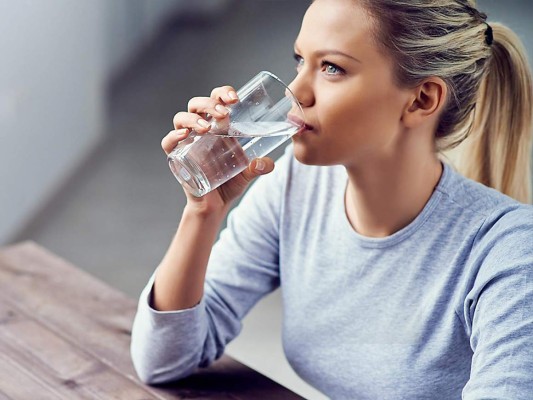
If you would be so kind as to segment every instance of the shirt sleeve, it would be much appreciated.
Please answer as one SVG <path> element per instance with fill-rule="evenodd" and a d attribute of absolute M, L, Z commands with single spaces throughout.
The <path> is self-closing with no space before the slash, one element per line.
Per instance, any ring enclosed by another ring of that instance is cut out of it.
<path fill-rule="evenodd" d="M 158 312 L 149 306 L 154 277 L 151 278 L 140 297 L 138 308 L 132 330 L 131 353 L 135 368 L 140 378 L 145 382 L 154 384 L 175 380 L 191 374 L 199 367 L 207 366 L 223 354 L 226 344 L 238 335 L 242 327 L 241 321 L 250 309 L 264 296 L 279 287 L 279 228 L 280 210 L 292 157 L 291 146 L 277 162 L 274 172 L 257 179 L 236 208 L 229 214 L 227 226 L 214 246 L 209 260 L 204 288 L 204 296 L 198 305 L 190 309 L 171 312 Z"/>
<path fill-rule="evenodd" d="M 531 399 L 533 392 L 533 207 L 527 206 L 493 219 L 482 228 L 481 239 L 475 254 L 480 267 L 475 283 L 465 302 L 465 312 L 468 327 L 471 331 L 470 340 L 473 353 L 470 378 L 463 391 L 463 400 L 492 399 Z"/>

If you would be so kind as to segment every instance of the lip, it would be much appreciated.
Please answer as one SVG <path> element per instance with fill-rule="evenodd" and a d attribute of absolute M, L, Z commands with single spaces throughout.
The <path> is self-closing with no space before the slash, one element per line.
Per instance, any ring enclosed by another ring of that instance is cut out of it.
<path fill-rule="evenodd" d="M 287 117 L 288 120 L 301 128 L 300 130 L 312 130 L 314 129 L 313 126 L 312 126 L 308 124 L 303 120 L 297 116 L 292 114 L 289 114 Z"/>

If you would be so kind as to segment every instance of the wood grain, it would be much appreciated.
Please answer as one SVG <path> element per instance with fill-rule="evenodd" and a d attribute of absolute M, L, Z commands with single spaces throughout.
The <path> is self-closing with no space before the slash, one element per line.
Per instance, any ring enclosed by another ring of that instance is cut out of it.
<path fill-rule="evenodd" d="M 302 399 L 298 395 L 225 355 L 210 367 L 190 377 L 169 385 L 154 387 L 144 385 L 136 377 L 129 354 L 131 327 L 136 308 L 135 301 L 32 242 L 26 242 L 0 249 L 0 399 L 161 399 Z"/>

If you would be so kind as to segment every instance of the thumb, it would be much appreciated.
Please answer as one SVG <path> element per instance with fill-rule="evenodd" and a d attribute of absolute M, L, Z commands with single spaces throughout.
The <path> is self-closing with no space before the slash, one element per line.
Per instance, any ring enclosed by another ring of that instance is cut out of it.
<path fill-rule="evenodd" d="M 245 169 L 242 173 L 243 178 L 248 182 L 258 176 L 267 174 L 273 171 L 275 165 L 273 159 L 266 157 L 258 158 L 253 160 L 250 164 L 247 169 Z"/>
<path fill-rule="evenodd" d="M 245 170 L 217 189 L 224 202 L 228 203 L 242 194 L 253 179 L 260 175 L 264 175 L 270 173 L 274 168 L 274 161 L 271 159 L 266 157 L 264 158 L 257 158 L 252 161 Z"/>

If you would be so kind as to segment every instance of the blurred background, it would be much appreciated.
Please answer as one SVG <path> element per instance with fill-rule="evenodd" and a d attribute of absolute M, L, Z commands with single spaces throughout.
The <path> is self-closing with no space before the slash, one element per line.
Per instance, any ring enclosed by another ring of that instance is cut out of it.
<path fill-rule="evenodd" d="M 134 298 L 138 296 L 166 249 L 177 227 L 186 198 L 168 167 L 159 142 L 172 128 L 172 116 L 185 108 L 192 96 L 208 96 L 213 87 L 228 84 L 237 88 L 261 70 L 270 70 L 288 83 L 295 76 L 291 49 L 309 0 L 83 0 L 0 0 L 0 50 L 2 57 L 0 74 L 0 246 L 24 240 L 33 240 Z M 285 361 L 280 342 L 281 306 L 279 292 L 266 297 L 246 318 L 244 331 L 228 348 L 229 354 L 307 398 L 320 399 L 324 397 L 299 379 Z M 524 41 L 529 53 L 533 54 L 532 2 L 528 0 L 478 0 L 479 8 L 489 14 L 489 21 L 501 21 L 512 27 Z"/>

